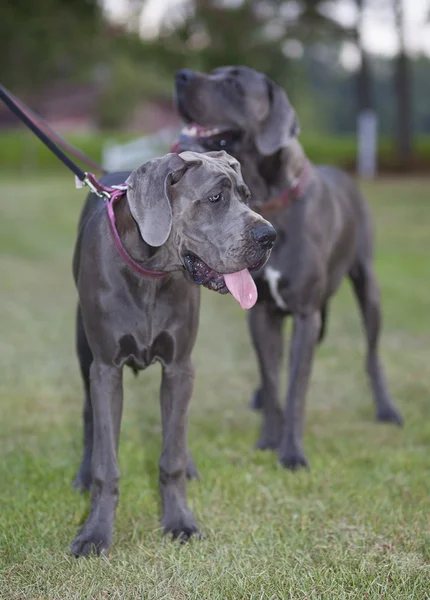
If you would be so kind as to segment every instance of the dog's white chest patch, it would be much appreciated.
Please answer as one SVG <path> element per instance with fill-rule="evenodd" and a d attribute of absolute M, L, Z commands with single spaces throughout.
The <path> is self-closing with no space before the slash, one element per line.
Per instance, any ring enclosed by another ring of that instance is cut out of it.
<path fill-rule="evenodd" d="M 287 310 L 287 305 L 279 293 L 278 284 L 281 277 L 281 272 L 269 266 L 264 269 L 264 273 L 263 277 L 268 283 L 271 295 L 278 307 L 284 310 Z"/>

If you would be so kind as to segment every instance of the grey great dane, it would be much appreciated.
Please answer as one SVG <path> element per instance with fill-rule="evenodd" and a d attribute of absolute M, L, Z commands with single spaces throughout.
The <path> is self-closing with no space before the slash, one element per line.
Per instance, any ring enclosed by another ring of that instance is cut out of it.
<path fill-rule="evenodd" d="M 72 544 L 72 551 L 76 556 L 107 552 L 111 544 L 115 511 L 119 495 L 119 472 L 117 458 L 123 398 L 122 373 L 124 365 L 140 371 L 158 360 L 162 365 L 161 403 L 162 423 L 162 452 L 159 464 L 159 479 L 162 503 L 162 525 L 164 532 L 185 540 L 199 531 L 186 499 L 186 476 L 198 476 L 187 448 L 188 405 L 192 393 L 194 374 L 190 356 L 198 329 L 200 294 L 199 284 L 223 294 L 230 291 L 245 309 L 256 301 L 256 288 L 248 269 L 258 269 L 265 264 L 276 237 L 274 227 L 247 206 L 249 192 L 241 177 L 239 163 L 224 152 L 215 152 L 204 155 L 186 152 L 155 159 L 132 172 L 109 174 L 100 181 L 107 186 L 122 184 L 127 177 L 128 190 L 108 214 L 104 200 L 93 193 L 89 195 L 81 216 L 73 265 L 73 271 L 79 295 L 77 318 L 77 347 L 85 393 L 84 422 L 84 454 L 75 482 L 78 488 L 91 490 L 91 511 L 81 531 Z M 136 269 L 146 271 L 143 277 Z"/>
<path fill-rule="evenodd" d="M 324 334 L 328 302 L 346 276 L 351 280 L 363 320 L 367 344 L 367 367 L 379 421 L 401 424 L 402 418 L 389 395 L 378 353 L 381 313 L 378 289 L 373 268 L 373 247 L 371 220 L 367 203 L 351 178 L 337 168 L 310 165 L 298 140 L 299 127 L 296 115 L 283 89 L 264 75 L 246 67 L 231 66 L 215 69 L 210 75 L 183 69 L 176 74 L 175 98 L 178 110 L 187 125 L 180 134 L 177 149 L 201 152 L 223 148 L 240 161 L 244 179 L 251 192 L 251 205 L 270 217 L 278 235 L 270 260 L 255 276 L 259 297 L 249 316 L 249 327 L 259 363 L 261 383 L 251 402 L 253 407 L 263 409 L 263 425 L 257 449 L 278 449 L 280 463 L 293 470 L 308 465 L 303 446 L 305 402 L 316 345 Z M 279 372 L 283 347 L 282 324 L 287 315 L 293 315 L 293 329 L 290 351 L 288 389 L 284 411 L 279 406 Z"/>

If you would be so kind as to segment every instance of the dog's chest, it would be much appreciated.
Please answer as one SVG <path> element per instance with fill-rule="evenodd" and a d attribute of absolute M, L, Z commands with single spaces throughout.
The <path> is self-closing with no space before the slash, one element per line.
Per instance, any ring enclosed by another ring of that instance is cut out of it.
<path fill-rule="evenodd" d="M 164 365 L 171 363 L 175 353 L 175 343 L 174 339 L 170 333 L 166 331 L 162 331 L 149 342 L 138 335 L 129 333 L 122 336 L 118 341 L 118 351 L 114 361 L 120 366 L 125 364 L 135 370 L 141 370 L 146 368 L 158 360 Z"/>
<path fill-rule="evenodd" d="M 278 308 L 284 311 L 288 311 L 288 307 L 286 302 L 282 295 L 279 287 L 282 277 L 282 272 L 268 265 L 264 269 L 262 278 L 267 284 L 269 293 L 273 301 L 274 301 Z"/>

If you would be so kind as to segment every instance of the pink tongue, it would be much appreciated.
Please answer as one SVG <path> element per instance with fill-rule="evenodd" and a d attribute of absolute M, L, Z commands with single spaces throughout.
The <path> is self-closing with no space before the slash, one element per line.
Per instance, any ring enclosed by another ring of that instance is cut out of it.
<path fill-rule="evenodd" d="M 224 279 L 227 287 L 232 295 L 239 303 L 242 309 L 250 309 L 255 303 L 257 299 L 257 290 L 254 282 L 247 268 L 244 270 L 234 273 L 224 275 Z"/>

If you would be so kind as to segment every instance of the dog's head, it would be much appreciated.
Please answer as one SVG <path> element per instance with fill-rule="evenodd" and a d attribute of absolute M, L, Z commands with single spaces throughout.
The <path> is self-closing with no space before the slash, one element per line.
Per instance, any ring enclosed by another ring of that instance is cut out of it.
<path fill-rule="evenodd" d="M 268 259 L 277 234 L 271 224 L 247 206 L 249 192 L 242 178 L 239 163 L 225 152 L 213 152 L 202 155 L 191 152 L 179 154 L 168 154 L 164 157 L 152 160 L 134 171 L 127 180 L 128 188 L 127 196 L 130 210 L 144 241 L 152 247 L 163 251 L 171 268 L 185 268 L 194 282 L 221 293 L 231 292 L 245 309 L 255 302 L 252 279 L 248 271 L 261 268 Z"/>
<path fill-rule="evenodd" d="M 261 156 L 270 156 L 288 145 L 299 134 L 299 127 L 296 115 L 283 89 L 264 75 L 247 67 L 230 66 L 215 69 L 209 75 L 184 69 L 176 73 L 175 96 L 177 109 L 187 125 L 182 131 L 179 143 L 181 149 L 190 149 L 200 152 L 223 149 L 235 155 L 246 140 L 252 142 Z"/>

